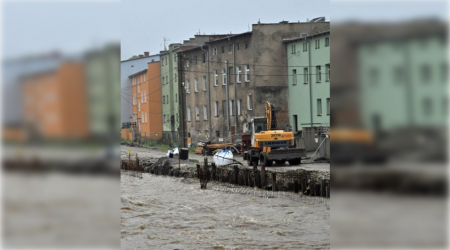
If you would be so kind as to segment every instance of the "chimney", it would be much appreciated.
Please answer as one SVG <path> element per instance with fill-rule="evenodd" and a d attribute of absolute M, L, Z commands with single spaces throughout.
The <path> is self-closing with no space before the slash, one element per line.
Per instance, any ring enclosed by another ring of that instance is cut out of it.
<path fill-rule="evenodd" d="M 147 51 L 145 51 L 144 54 L 145 57 L 148 57 L 149 56 L 149 52 Z"/>
<path fill-rule="evenodd" d="M 139 58 L 143 58 L 144 56 L 141 54 L 140 53 Z"/>

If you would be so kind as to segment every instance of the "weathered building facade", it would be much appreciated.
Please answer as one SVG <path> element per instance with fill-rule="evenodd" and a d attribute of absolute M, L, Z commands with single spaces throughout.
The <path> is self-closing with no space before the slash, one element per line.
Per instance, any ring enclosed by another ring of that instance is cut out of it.
<path fill-rule="evenodd" d="M 278 128 L 285 129 L 289 123 L 287 77 L 286 73 L 287 57 L 283 39 L 297 37 L 303 33 L 308 35 L 327 31 L 330 27 L 329 22 L 309 23 L 292 23 L 283 22 L 272 24 L 252 24 L 252 31 L 206 42 L 204 46 L 182 51 L 183 65 L 183 79 L 185 95 L 185 121 L 186 137 L 191 137 L 193 142 L 200 140 L 217 140 L 222 139 L 227 142 L 240 138 L 239 134 L 247 130 L 247 124 L 253 117 L 265 117 L 265 108 L 264 104 L 267 100 L 280 109 L 277 116 Z"/>

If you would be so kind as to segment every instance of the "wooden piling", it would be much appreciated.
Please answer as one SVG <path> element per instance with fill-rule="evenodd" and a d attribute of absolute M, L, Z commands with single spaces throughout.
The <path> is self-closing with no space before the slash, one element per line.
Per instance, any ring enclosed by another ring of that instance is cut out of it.
<path fill-rule="evenodd" d="M 216 167 L 215 163 L 211 163 L 212 168 L 211 179 L 211 180 L 215 180 L 216 178 Z"/>
<path fill-rule="evenodd" d="M 197 172 L 197 178 L 200 179 L 200 164 L 196 164 Z"/>
<path fill-rule="evenodd" d="M 320 196 L 322 197 L 326 197 L 326 189 L 325 191 L 326 187 L 325 184 L 325 180 L 321 180 L 320 191 Z"/>
<path fill-rule="evenodd" d="M 238 185 L 239 185 L 239 169 L 237 165 L 235 165 L 234 168 L 234 174 L 235 184 Z"/>
<path fill-rule="evenodd" d="M 272 177 L 272 191 L 277 191 L 276 184 L 276 173 L 274 172 L 271 173 Z"/>
<path fill-rule="evenodd" d="M 298 193 L 299 191 L 299 181 L 298 180 L 294 180 L 294 193 Z"/>

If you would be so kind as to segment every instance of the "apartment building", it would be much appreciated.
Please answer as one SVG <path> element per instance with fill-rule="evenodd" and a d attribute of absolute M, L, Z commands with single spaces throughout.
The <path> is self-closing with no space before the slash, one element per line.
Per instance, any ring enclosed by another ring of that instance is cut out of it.
<path fill-rule="evenodd" d="M 193 142 L 201 140 L 218 140 L 228 142 L 234 141 L 242 133 L 248 130 L 247 124 L 255 117 L 265 117 L 265 101 L 271 102 L 280 109 L 277 116 L 279 129 L 285 129 L 289 123 L 288 94 L 288 88 L 286 71 L 287 57 L 283 39 L 298 37 L 301 33 L 310 35 L 330 30 L 330 22 L 296 23 L 281 22 L 265 24 L 261 23 L 252 25 L 252 31 L 212 40 L 207 42 L 202 46 L 182 51 L 183 68 L 178 69 L 183 77 L 185 102 L 185 108 L 183 120 L 185 120 L 185 137 L 191 137 Z"/>

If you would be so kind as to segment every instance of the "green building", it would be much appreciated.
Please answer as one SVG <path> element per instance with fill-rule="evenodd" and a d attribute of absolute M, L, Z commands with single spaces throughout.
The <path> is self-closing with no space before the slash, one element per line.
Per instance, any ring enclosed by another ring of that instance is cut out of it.
<path fill-rule="evenodd" d="M 358 64 L 359 68 L 361 115 L 364 126 L 375 132 L 388 132 L 410 128 L 441 128 L 447 126 L 448 95 L 447 90 L 448 72 L 446 28 L 431 32 L 431 28 L 426 30 L 426 34 L 414 32 L 416 34 L 406 34 L 398 32 L 395 36 L 384 36 L 360 43 L 358 47 Z"/>
<path fill-rule="evenodd" d="M 288 85 L 289 90 L 288 103 L 290 125 L 293 131 L 305 130 L 305 128 L 316 127 L 329 127 L 330 123 L 330 30 L 312 35 L 302 34 L 303 36 L 297 38 L 285 39 L 283 41 L 286 46 Z"/>
<path fill-rule="evenodd" d="M 86 77 L 89 108 L 89 125 L 92 138 L 106 141 L 113 144 L 120 142 L 120 137 L 118 131 L 121 126 L 120 116 L 121 114 L 121 103 L 117 101 L 121 98 L 120 77 L 120 45 L 115 44 L 99 49 L 90 51 L 86 54 L 84 59 L 86 68 Z"/>
<path fill-rule="evenodd" d="M 177 53 L 180 48 L 181 44 L 170 44 L 167 50 L 160 52 L 160 61 L 161 71 L 160 78 L 161 76 L 162 110 L 163 132 L 163 139 L 167 142 L 174 143 L 178 142 L 179 119 L 178 87 L 179 83 L 177 66 L 178 62 Z"/>

